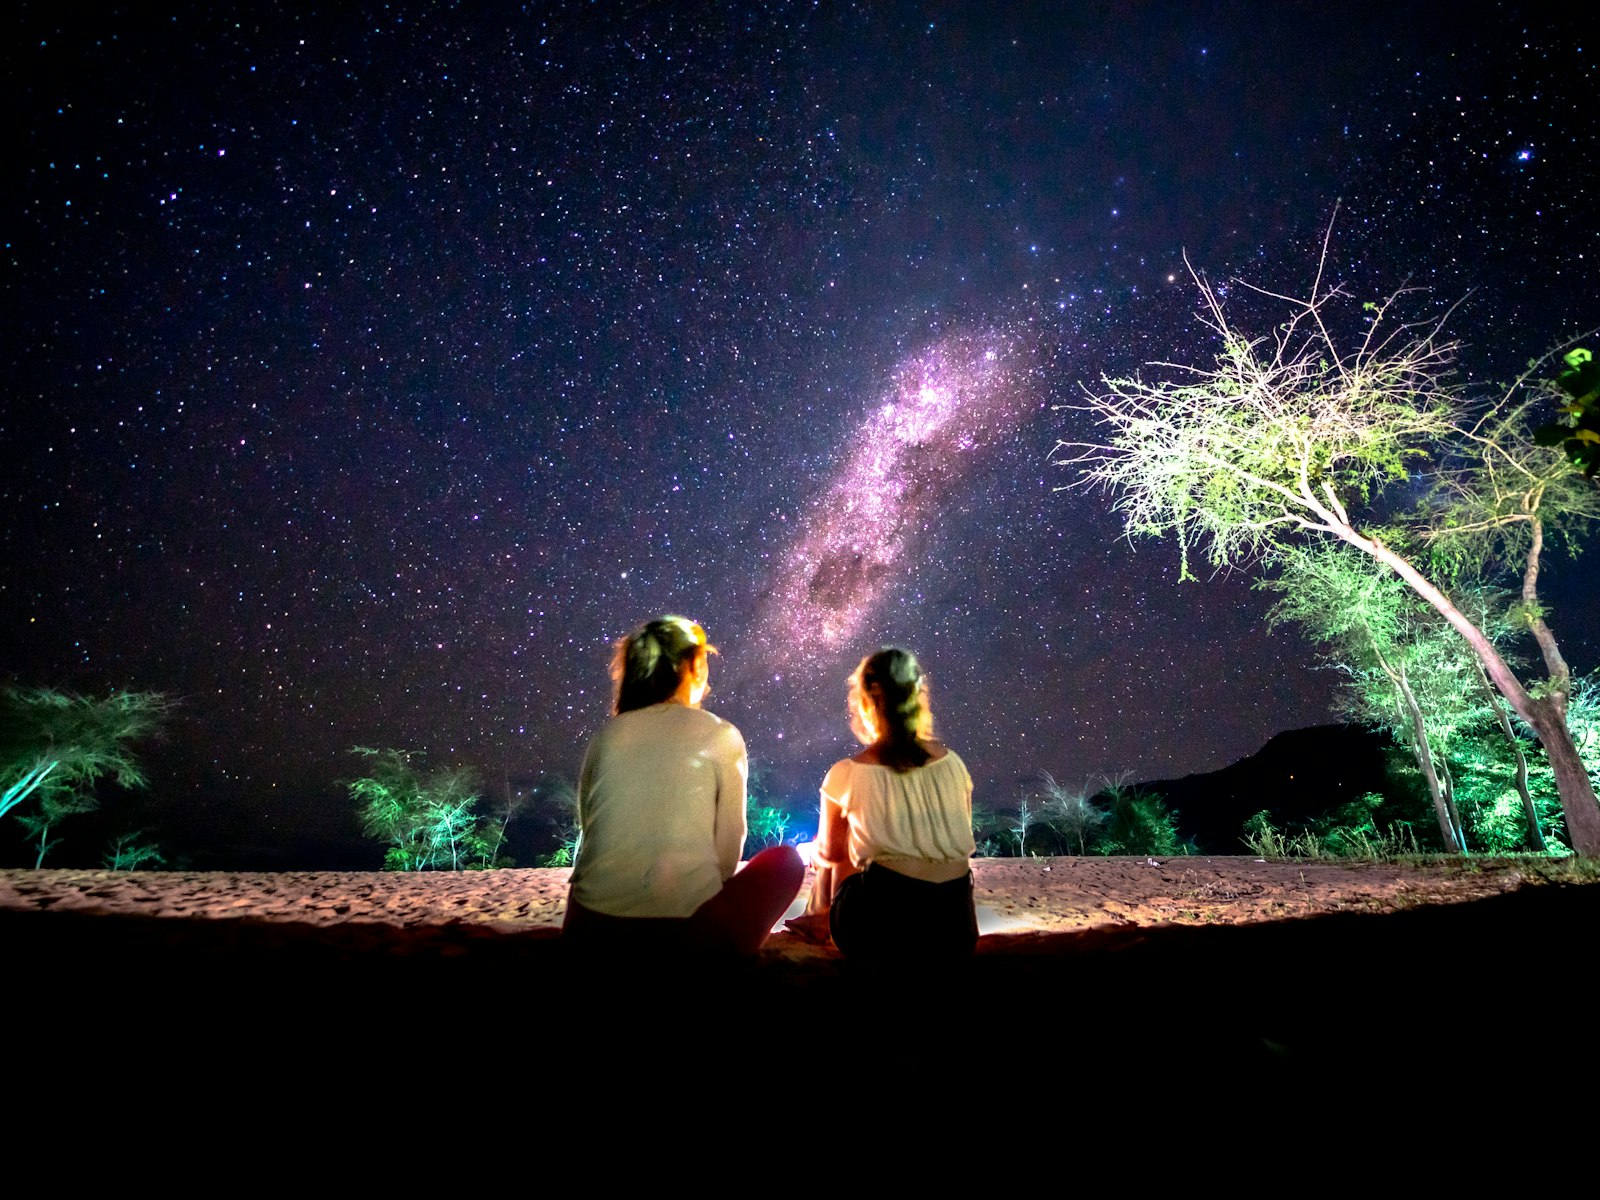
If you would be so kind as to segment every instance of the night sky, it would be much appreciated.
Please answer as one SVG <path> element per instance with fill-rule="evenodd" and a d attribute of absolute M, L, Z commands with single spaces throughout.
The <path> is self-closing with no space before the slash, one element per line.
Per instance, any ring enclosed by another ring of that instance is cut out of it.
<path fill-rule="evenodd" d="M 150 819 L 200 838 L 261 846 L 352 836 L 350 745 L 409 746 L 515 785 L 577 770 L 584 742 L 606 718 L 610 642 L 644 617 L 672 610 L 702 621 L 720 648 L 707 707 L 738 723 L 774 791 L 808 805 L 829 762 L 848 750 L 843 681 L 858 658 L 887 639 L 914 648 L 932 676 L 940 731 L 971 765 L 982 801 L 1004 807 L 1039 768 L 1066 780 L 1166 777 L 1225 766 L 1283 730 L 1329 721 L 1332 680 L 1291 635 L 1267 636 L 1248 575 L 1179 585 L 1172 545 L 1123 542 L 1104 496 L 1073 490 L 1051 447 L 1092 433 L 1064 404 L 1102 374 L 1205 349 L 1183 260 L 1289 291 L 1304 284 L 1337 201 L 1332 270 L 1364 296 L 1410 281 L 1464 306 L 1453 325 L 1474 377 L 1507 377 L 1559 339 L 1597 323 L 1596 70 L 1588 20 L 1555 25 L 1542 6 L 1470 5 L 1444 20 L 1437 5 L 1391 4 L 759 5 L 144 5 L 104 18 L 57 4 L 12 5 L 2 59 L 10 144 L 4 192 L 1 673 L 25 685 L 166 690 L 182 700 L 165 745 L 151 749 Z M 1555 628 L 1576 670 L 1600 660 L 1593 559 L 1553 561 L 1546 580 Z"/>

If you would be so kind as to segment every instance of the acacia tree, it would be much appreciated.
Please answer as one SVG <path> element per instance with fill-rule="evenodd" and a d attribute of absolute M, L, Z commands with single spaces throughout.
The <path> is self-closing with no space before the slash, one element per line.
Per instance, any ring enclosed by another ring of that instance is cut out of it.
<path fill-rule="evenodd" d="M 1427 661 L 1438 662 L 1440 656 L 1431 645 L 1424 615 L 1395 574 L 1334 544 L 1290 547 L 1283 555 L 1282 571 L 1261 583 L 1279 594 L 1268 618 L 1275 625 L 1292 620 L 1326 648 L 1347 679 L 1347 706 L 1354 717 L 1390 731 L 1409 750 L 1426 786 L 1446 852 L 1463 853 L 1467 849 L 1450 786 L 1437 703 L 1424 705 Z"/>
<path fill-rule="evenodd" d="M 95 810 L 99 804 L 93 788 L 104 777 L 124 787 L 138 788 L 147 782 L 132 753 L 132 744 L 157 733 L 173 704 L 164 694 L 153 692 L 114 692 L 102 700 L 52 689 L 5 689 L 0 700 L 0 817 L 36 796 L 37 808 L 17 814 L 37 849 L 35 867 L 41 866 L 46 853 L 60 840 L 49 835 L 66 816 Z"/>
<path fill-rule="evenodd" d="M 118 835 L 109 841 L 102 861 L 105 868 L 114 871 L 131 871 L 136 870 L 148 863 L 163 864 L 167 861 L 157 845 L 143 840 L 143 830 L 136 830 Z"/>
<path fill-rule="evenodd" d="M 557 842 L 555 850 L 539 859 L 537 865 L 557 868 L 574 866 L 582 843 L 582 829 L 579 817 L 579 800 L 577 783 L 567 776 L 557 774 L 549 777 L 535 790 L 534 801 L 543 812 L 547 822 L 553 826 Z"/>
<path fill-rule="evenodd" d="M 1548 851 L 1540 816 L 1529 785 L 1529 766 L 1523 746 L 1523 738 L 1515 728 L 1505 703 L 1486 673 L 1481 661 L 1474 655 L 1471 664 L 1480 692 L 1500 735 L 1500 742 L 1509 750 L 1514 776 L 1514 787 L 1522 809 L 1529 844 L 1540 853 Z M 1499 645 L 1515 633 L 1515 624 L 1502 599 L 1497 602 L 1496 594 L 1483 587 L 1466 590 L 1461 597 L 1461 607 Z M 1586 748 L 1574 717 L 1577 694 L 1575 689 L 1569 696 L 1566 712 L 1566 723 L 1581 756 L 1589 768 L 1593 787 L 1593 767 L 1600 764 L 1593 756 L 1593 747 Z"/>
<path fill-rule="evenodd" d="M 476 774 L 467 768 L 443 768 L 423 774 L 413 763 L 414 755 L 401 750 L 357 747 L 351 751 L 368 760 L 370 774 L 349 783 L 350 796 L 359 803 L 364 834 L 388 844 L 384 860 L 385 870 L 418 871 L 429 869 L 461 870 L 469 861 L 482 863 L 487 831 L 474 811 L 478 798 Z"/>
<path fill-rule="evenodd" d="M 1446 850 L 1466 852 L 1466 836 L 1459 811 L 1451 757 L 1467 738 L 1493 723 L 1507 743 L 1506 754 L 1517 766 L 1517 787 L 1530 840 L 1541 852 L 1546 847 L 1531 793 L 1520 741 L 1473 653 L 1437 613 L 1421 603 L 1392 571 L 1336 541 L 1286 549 L 1279 574 L 1258 584 L 1280 596 L 1268 616 L 1273 625 L 1292 620 L 1325 648 L 1326 657 L 1347 677 L 1346 708 L 1357 720 L 1389 730 L 1411 753 L 1429 793 Z M 1501 632 L 1481 594 L 1471 608 L 1491 635 Z M 1493 753 L 1493 743 L 1474 741 L 1474 758 Z"/>
<path fill-rule="evenodd" d="M 1600 805 L 1564 717 L 1571 678 L 1536 599 L 1538 570 L 1548 525 L 1585 523 L 1600 513 L 1600 503 L 1566 455 L 1535 443 L 1529 421 L 1543 359 L 1494 400 L 1477 405 L 1449 380 L 1457 346 L 1443 337 L 1444 317 L 1417 325 L 1396 317 L 1407 290 L 1361 307 L 1362 319 L 1349 333 L 1340 329 L 1350 297 L 1341 287 L 1324 284 L 1327 242 L 1307 299 L 1240 285 L 1245 295 L 1271 301 L 1281 317 L 1264 337 L 1248 337 L 1225 307 L 1223 292 L 1191 268 L 1202 302 L 1201 320 L 1221 342 L 1211 365 L 1150 363 L 1158 377 L 1105 378 L 1084 407 L 1105 431 L 1102 443 L 1060 443 L 1055 460 L 1080 467 L 1080 482 L 1112 490 L 1128 536 L 1175 536 L 1185 578 L 1191 549 L 1202 545 L 1217 568 L 1270 563 L 1304 540 L 1339 540 L 1385 565 L 1466 640 L 1497 690 L 1537 735 L 1549 756 L 1569 836 L 1578 854 L 1600 857 Z M 1539 646 L 1550 678 L 1524 685 L 1489 637 L 1445 592 L 1448 556 L 1486 561 L 1523 550 L 1523 617 Z M 1383 522 L 1384 491 L 1424 469 L 1439 475 L 1449 499 L 1405 523 Z"/>

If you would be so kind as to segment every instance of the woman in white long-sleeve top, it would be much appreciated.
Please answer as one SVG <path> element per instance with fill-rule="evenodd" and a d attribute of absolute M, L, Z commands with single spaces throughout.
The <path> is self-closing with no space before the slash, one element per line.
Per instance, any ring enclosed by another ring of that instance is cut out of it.
<path fill-rule="evenodd" d="M 709 656 L 714 653 L 701 626 L 683 617 L 665 616 L 643 624 L 618 643 L 613 662 L 614 716 L 588 746 L 579 782 L 580 847 L 572 874 L 563 933 L 571 945 L 584 948 L 700 950 L 753 956 L 798 891 L 805 871 L 794 847 L 780 846 L 761 852 L 739 869 L 746 829 L 747 752 L 739 729 L 699 706 L 709 687 Z"/>

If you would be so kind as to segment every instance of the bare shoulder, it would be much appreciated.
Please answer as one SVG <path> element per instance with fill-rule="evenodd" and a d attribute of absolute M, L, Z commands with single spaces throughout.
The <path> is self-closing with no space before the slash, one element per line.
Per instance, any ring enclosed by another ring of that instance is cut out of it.
<path fill-rule="evenodd" d="M 939 741 L 931 739 L 922 742 L 923 747 L 930 755 L 930 762 L 938 761 L 950 755 L 951 751 L 946 745 Z"/>

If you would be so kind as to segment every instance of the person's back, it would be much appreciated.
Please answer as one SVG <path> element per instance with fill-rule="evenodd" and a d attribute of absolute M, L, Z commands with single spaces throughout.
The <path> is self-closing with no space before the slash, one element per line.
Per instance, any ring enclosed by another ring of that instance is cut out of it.
<path fill-rule="evenodd" d="M 646 623 L 618 642 L 613 662 L 613 717 L 593 740 L 586 754 L 579 784 L 580 849 L 570 881 L 562 939 L 590 963 L 598 957 L 620 963 L 644 954 L 671 958 L 684 953 L 753 956 L 800 887 L 805 868 L 793 846 L 769 847 L 741 868 L 748 764 L 743 738 L 733 725 L 698 707 L 709 688 L 709 655 L 715 652 L 698 623 L 669 615 Z"/>
<path fill-rule="evenodd" d="M 949 963 L 970 955 L 978 938 L 969 857 L 975 850 L 971 827 L 971 777 L 960 758 L 933 737 L 926 683 L 915 657 L 902 648 L 888 647 L 863 659 L 851 677 L 848 707 L 852 730 L 865 748 L 855 756 L 835 763 L 823 782 L 816 859 L 819 867 L 805 915 L 787 923 L 791 931 L 814 941 L 825 927 L 845 957 L 885 965 Z"/>
<path fill-rule="evenodd" d="M 738 866 L 745 830 L 743 814 L 745 746 L 735 726 L 704 710 L 668 702 L 616 715 L 589 745 L 580 782 L 580 819 L 584 837 L 571 878 L 571 894 L 586 908 L 606 915 L 632 917 L 687 917 L 717 892 Z"/>
<path fill-rule="evenodd" d="M 942 753 L 920 766 L 903 770 L 847 758 L 834 765 L 823 784 L 823 792 L 841 806 L 849 826 L 848 852 L 853 863 L 863 866 L 874 861 L 906 874 L 932 882 L 944 882 L 965 875 L 975 848 L 970 815 L 971 778 L 960 756 L 941 747 Z"/>

